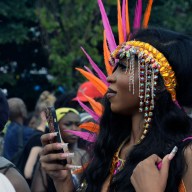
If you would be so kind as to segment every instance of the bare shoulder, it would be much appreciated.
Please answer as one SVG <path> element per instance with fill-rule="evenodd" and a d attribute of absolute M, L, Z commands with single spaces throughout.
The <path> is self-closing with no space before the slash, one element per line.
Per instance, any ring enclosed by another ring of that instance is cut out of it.
<path fill-rule="evenodd" d="M 191 160 L 192 162 L 192 144 L 187 147 L 186 148 L 184 151 L 184 154 L 186 161 Z M 192 165 L 191 164 L 191 166 L 192 166 Z"/>
<path fill-rule="evenodd" d="M 189 145 L 184 151 L 184 155 L 187 166 L 186 172 L 185 172 L 183 177 L 183 181 L 185 185 L 186 191 L 188 192 L 192 192 L 192 145 Z"/>
<path fill-rule="evenodd" d="M 29 186 L 28 185 L 26 181 L 22 175 L 14 168 L 9 168 L 9 169 L 6 174 L 6 176 L 10 181 L 13 185 L 16 191 L 17 192 L 30 192 Z"/>

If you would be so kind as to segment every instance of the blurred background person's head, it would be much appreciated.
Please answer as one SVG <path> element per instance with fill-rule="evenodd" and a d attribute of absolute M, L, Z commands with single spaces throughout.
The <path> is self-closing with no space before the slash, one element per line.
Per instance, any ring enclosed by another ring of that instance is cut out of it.
<path fill-rule="evenodd" d="M 77 143 L 78 137 L 66 131 L 67 130 L 77 131 L 79 130 L 80 118 L 78 111 L 72 108 L 60 108 L 56 110 L 57 119 L 59 126 L 62 138 L 65 143 L 73 144 Z"/>
<path fill-rule="evenodd" d="M 27 118 L 27 109 L 25 104 L 23 100 L 19 98 L 13 97 L 15 98 L 9 98 L 8 100 L 9 110 L 10 110 L 9 114 L 9 118 L 11 122 L 15 122 L 21 124 L 23 124 L 25 119 Z"/>

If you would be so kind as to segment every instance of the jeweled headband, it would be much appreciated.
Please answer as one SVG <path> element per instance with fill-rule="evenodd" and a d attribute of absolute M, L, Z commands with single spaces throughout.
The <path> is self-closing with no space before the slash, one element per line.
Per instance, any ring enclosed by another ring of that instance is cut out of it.
<path fill-rule="evenodd" d="M 136 55 L 138 56 L 139 64 L 143 65 L 147 64 L 151 69 L 155 69 L 155 74 L 159 72 L 164 80 L 164 84 L 167 90 L 171 95 L 173 101 L 175 102 L 176 100 L 176 90 L 175 92 L 176 85 L 176 81 L 175 74 L 165 56 L 155 48 L 148 43 L 146 43 L 139 41 L 129 41 L 120 45 L 119 45 L 111 55 L 112 59 L 110 61 L 114 66 L 114 59 L 121 59 L 125 57 L 129 59 L 130 59 L 132 54 Z"/>

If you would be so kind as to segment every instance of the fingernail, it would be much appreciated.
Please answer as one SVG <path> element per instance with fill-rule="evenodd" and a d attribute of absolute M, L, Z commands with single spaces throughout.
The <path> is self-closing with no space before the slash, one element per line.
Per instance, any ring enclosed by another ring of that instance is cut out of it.
<path fill-rule="evenodd" d="M 57 136 L 58 132 L 54 132 L 50 133 L 50 136 L 53 137 Z"/>
<path fill-rule="evenodd" d="M 60 149 L 68 147 L 68 143 L 58 143 L 57 145 L 58 149 Z"/>
<path fill-rule="evenodd" d="M 74 157 L 74 153 L 64 153 L 60 155 L 62 156 L 60 157 L 65 158 L 70 157 Z"/>
<path fill-rule="evenodd" d="M 168 159 L 171 160 L 172 160 L 176 153 L 177 153 L 178 149 L 178 147 L 176 145 L 168 156 Z"/>
<path fill-rule="evenodd" d="M 82 166 L 74 165 L 69 165 L 67 166 L 71 169 L 78 169 L 82 168 Z"/>

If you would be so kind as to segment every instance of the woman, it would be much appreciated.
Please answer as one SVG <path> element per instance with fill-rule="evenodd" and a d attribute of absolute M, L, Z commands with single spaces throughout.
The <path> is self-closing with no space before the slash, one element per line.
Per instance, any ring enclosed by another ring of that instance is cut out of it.
<path fill-rule="evenodd" d="M 112 54 L 111 62 L 118 61 L 112 75 L 108 76 L 109 88 L 106 95 L 105 110 L 100 122 L 100 131 L 94 149 L 94 156 L 88 167 L 85 171 L 83 183 L 86 191 L 135 191 L 130 179 L 134 169 L 141 161 L 153 154 L 156 154 L 162 158 L 176 145 L 178 146 L 178 151 L 174 159 L 171 161 L 169 174 L 165 191 L 170 192 L 178 191 L 179 187 L 183 182 L 187 191 L 192 190 L 192 184 L 190 180 L 192 173 L 192 166 L 190 163 L 192 155 L 190 139 L 184 139 L 192 134 L 191 120 L 183 109 L 183 106 L 187 107 L 191 107 L 192 89 L 191 78 L 192 70 L 192 56 L 190 52 L 192 45 L 192 41 L 189 37 L 173 32 L 160 29 L 148 29 L 139 31 L 132 37 L 135 41 L 128 42 L 118 46 Z M 52 149 L 57 149 L 57 144 L 48 144 L 48 140 L 53 138 L 54 134 L 42 135 L 42 141 L 44 148 L 41 158 L 41 163 L 46 172 L 52 176 L 58 191 L 72 191 L 74 186 L 70 178 L 69 165 L 63 166 L 50 163 L 56 159 L 61 159 L 61 155 L 51 153 Z"/>
<path fill-rule="evenodd" d="M 64 148 L 64 151 L 66 151 L 68 155 L 68 157 L 73 157 L 71 163 L 72 163 L 71 168 L 75 170 L 75 168 L 80 168 L 77 165 L 81 166 L 83 160 L 86 161 L 86 155 L 85 151 L 79 148 L 78 145 L 78 137 L 67 131 L 79 131 L 80 117 L 78 111 L 72 108 L 68 108 L 64 107 L 66 108 L 60 108 L 56 109 L 56 113 L 57 119 L 59 125 L 62 141 L 64 143 L 56 144 L 59 149 Z M 32 184 L 32 191 L 38 192 L 39 191 L 55 191 L 54 186 L 52 186 L 52 182 L 49 177 L 47 179 L 47 177 L 38 165 L 37 165 Z M 76 183 L 78 183 L 78 178 L 77 174 L 72 174 L 73 180 Z M 63 157 L 62 155 L 62 158 L 66 158 L 65 153 Z"/>

